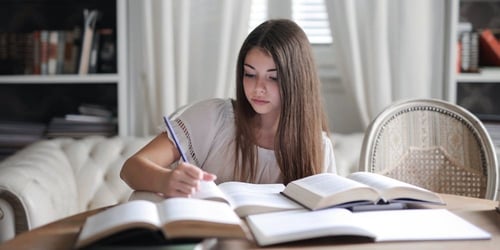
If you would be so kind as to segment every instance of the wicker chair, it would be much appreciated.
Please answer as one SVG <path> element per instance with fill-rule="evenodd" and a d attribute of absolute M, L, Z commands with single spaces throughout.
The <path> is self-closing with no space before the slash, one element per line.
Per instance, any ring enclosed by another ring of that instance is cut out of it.
<path fill-rule="evenodd" d="M 498 184 L 497 158 L 494 146 L 484 126 L 472 113 L 461 107 L 444 101 L 432 99 L 415 99 L 395 103 L 389 106 L 375 118 L 367 129 L 363 141 L 360 158 L 360 170 L 380 173 L 436 192 L 491 199 L 496 199 Z"/>

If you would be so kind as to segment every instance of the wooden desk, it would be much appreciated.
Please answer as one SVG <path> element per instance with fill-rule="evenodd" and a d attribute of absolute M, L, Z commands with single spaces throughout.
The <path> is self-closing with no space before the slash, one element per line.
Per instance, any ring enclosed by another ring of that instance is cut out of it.
<path fill-rule="evenodd" d="M 443 194 L 442 196 L 447 203 L 447 209 L 487 231 L 492 234 L 492 240 L 464 241 L 426 241 L 375 243 L 360 242 L 356 239 L 342 238 L 333 238 L 317 240 L 312 240 L 305 242 L 268 247 L 273 249 L 290 248 L 327 249 L 334 245 L 341 246 L 345 249 L 403 249 L 407 250 L 414 249 L 493 249 L 498 250 L 500 245 L 500 215 L 495 208 L 499 201 L 470 198 Z M 72 249 L 77 238 L 80 227 L 88 216 L 102 210 L 103 209 L 97 209 L 72 216 L 46 225 L 21 234 L 0 246 L 0 249 Z M 259 248 L 251 243 L 237 240 L 221 240 L 216 249 L 238 249 Z"/>

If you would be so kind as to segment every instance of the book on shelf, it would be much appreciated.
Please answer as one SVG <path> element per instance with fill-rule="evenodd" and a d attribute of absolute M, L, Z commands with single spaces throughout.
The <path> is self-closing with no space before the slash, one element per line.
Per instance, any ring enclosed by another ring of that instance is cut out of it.
<path fill-rule="evenodd" d="M 18 149 L 43 138 L 44 133 L 46 129 L 46 125 L 43 123 L 30 122 L 8 121 L 0 121 L 0 147 L 11 148 L 16 148 Z"/>
<path fill-rule="evenodd" d="M 43 123 L 32 122 L 8 121 L 0 121 L 0 160 L 14 153 L 24 147 L 28 145 L 44 138 L 44 134 L 47 126 Z"/>
<path fill-rule="evenodd" d="M 361 237 L 374 242 L 441 240 L 486 240 L 492 238 L 489 233 L 445 209 L 414 209 L 359 212 L 355 212 L 342 208 L 332 208 L 315 211 L 301 210 L 252 215 L 247 218 L 247 224 L 257 243 L 261 246 L 266 246 L 303 240 L 328 237 L 353 236 Z"/>
<path fill-rule="evenodd" d="M 117 134 L 117 123 L 115 119 L 95 116 L 84 116 L 87 118 L 82 118 L 83 115 L 66 115 L 66 117 L 53 117 L 49 123 L 47 129 L 46 136 L 50 138 L 57 137 L 65 136 L 70 137 L 79 138 L 91 135 L 113 136 Z M 73 116 L 77 116 L 77 119 L 72 119 Z"/>
<path fill-rule="evenodd" d="M 37 31 L 34 31 L 32 36 L 33 38 L 33 67 L 32 74 L 36 75 L 40 75 L 41 74 L 40 70 L 41 64 L 40 66 L 41 60 L 41 46 L 40 35 L 41 31 L 39 30 L 35 30 Z"/>
<path fill-rule="evenodd" d="M 100 13 L 98 10 L 92 10 L 84 9 L 84 25 L 81 50 L 79 63 L 79 67 L 78 74 L 89 74 L 89 66 L 91 57 L 92 49 L 92 43 L 94 39 L 96 24 L 98 20 Z"/>
<path fill-rule="evenodd" d="M 474 73 L 479 72 L 479 34 L 475 31 L 471 31 L 469 32 L 462 32 L 460 40 L 460 46 L 461 50 L 459 54 L 460 58 L 459 60 L 461 64 L 460 67 L 461 72 Z"/>
<path fill-rule="evenodd" d="M 457 69 L 457 73 L 463 72 L 462 71 L 462 59 L 463 53 L 461 52 L 465 49 L 466 49 L 468 50 L 467 46 L 469 46 L 469 42 L 470 41 L 466 40 L 466 48 L 463 47 L 462 42 L 462 35 L 467 32 L 468 33 L 473 31 L 472 23 L 468 22 L 459 22 L 457 26 L 457 65 L 456 63 Z M 467 61 L 470 59 L 466 58 L 464 59 Z M 465 53 L 468 54 L 467 50 Z"/>
<path fill-rule="evenodd" d="M 480 58 L 482 66 L 500 66 L 500 43 L 493 33 L 491 29 L 483 29 L 480 33 Z"/>
<path fill-rule="evenodd" d="M 412 203 L 445 204 L 440 196 L 434 192 L 387 177 L 378 174 L 366 172 L 358 172 L 345 177 L 334 174 L 325 173 L 314 175 L 293 181 L 287 185 L 279 184 L 255 184 L 240 182 L 227 182 L 217 185 L 213 182 L 201 182 L 200 190 L 191 197 L 194 198 L 224 202 L 230 205 L 241 218 L 253 214 L 266 213 L 279 211 L 304 209 L 317 210 L 332 207 L 344 207 L 355 211 L 405 209 L 406 204 Z M 129 200 L 143 199 L 157 202 L 165 199 L 160 195 L 148 192 L 134 191 Z"/>
<path fill-rule="evenodd" d="M 89 64 L 88 73 L 98 73 L 98 55 L 100 48 L 100 39 L 101 35 L 99 30 L 95 30 L 94 35 L 92 39 L 91 52 L 90 50 Z"/>
<path fill-rule="evenodd" d="M 242 182 L 227 182 L 217 185 L 213 182 L 208 182 L 205 181 L 201 182 L 199 191 L 191 197 L 197 199 L 208 200 L 226 203 L 232 208 L 239 217 L 245 217 L 251 214 L 256 214 L 278 211 L 304 209 L 301 205 L 291 200 L 280 194 L 284 187 L 283 184 L 254 184 Z M 128 200 L 145 200 L 159 202 L 165 199 L 161 195 L 149 192 L 139 191 L 134 191 Z"/>
<path fill-rule="evenodd" d="M 110 123 L 114 120 L 113 119 L 112 117 L 107 117 L 95 115 L 79 114 L 66 114 L 65 116 L 65 120 L 70 121 L 82 122 L 91 123 Z"/>
<path fill-rule="evenodd" d="M 116 38 L 113 29 L 107 29 L 101 29 L 98 31 L 100 34 L 100 43 L 98 63 L 98 73 L 117 73 L 116 66 L 117 65 L 116 58 Z"/>
<path fill-rule="evenodd" d="M 48 64 L 49 58 L 49 35 L 50 31 L 48 30 L 41 30 L 40 33 L 40 74 L 44 75 L 48 75 L 49 73 L 49 68 Z"/>
<path fill-rule="evenodd" d="M 245 224 L 227 204 L 219 202 L 186 198 L 169 198 L 158 203 L 142 200 L 136 200 L 120 204 L 88 217 L 85 221 L 79 233 L 75 246 L 77 248 L 82 248 L 102 242 L 112 238 L 116 241 L 121 239 L 130 241 L 132 236 L 139 238 L 158 238 L 167 240 L 182 239 L 223 238 L 251 239 L 251 236 Z"/>
<path fill-rule="evenodd" d="M 47 65 L 48 63 L 48 74 L 51 75 L 55 75 L 57 72 L 57 60 L 58 54 L 57 56 L 58 48 L 59 36 L 59 32 L 55 30 L 51 30 L 49 33 L 48 54 Z"/>
<path fill-rule="evenodd" d="M 78 106 L 78 111 L 83 115 L 89 115 L 103 117 L 111 117 L 113 113 L 110 109 L 105 106 L 96 104 L 84 103 L 83 103 Z"/>

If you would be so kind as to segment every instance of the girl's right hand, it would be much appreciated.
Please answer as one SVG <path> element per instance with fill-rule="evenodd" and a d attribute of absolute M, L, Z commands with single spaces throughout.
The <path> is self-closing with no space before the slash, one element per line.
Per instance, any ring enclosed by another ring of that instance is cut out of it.
<path fill-rule="evenodd" d="M 168 197 L 190 197 L 199 190 L 200 181 L 212 181 L 216 179 L 215 175 L 204 171 L 198 167 L 194 165 L 184 162 L 180 162 L 178 166 L 174 169 L 168 173 L 163 188 L 163 194 Z"/>

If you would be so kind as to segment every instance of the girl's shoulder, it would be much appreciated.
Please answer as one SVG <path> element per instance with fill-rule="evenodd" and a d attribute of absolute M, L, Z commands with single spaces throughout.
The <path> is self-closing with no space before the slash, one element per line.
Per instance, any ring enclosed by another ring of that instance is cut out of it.
<path fill-rule="evenodd" d="M 194 127 L 197 122 L 199 125 L 212 126 L 223 126 L 227 124 L 227 122 L 234 121 L 234 113 L 231 99 L 213 98 L 196 102 L 183 108 L 181 112 L 179 112 L 177 116 L 171 118 L 177 118 L 184 121 L 189 123 Z"/>
<path fill-rule="evenodd" d="M 208 99 L 197 102 L 185 108 L 184 113 L 194 113 L 208 115 L 216 115 L 214 116 L 224 115 L 222 116 L 234 115 L 231 99 L 227 98 L 228 99 L 216 98 L 211 98 L 213 99 Z"/>

